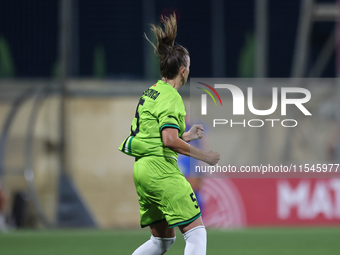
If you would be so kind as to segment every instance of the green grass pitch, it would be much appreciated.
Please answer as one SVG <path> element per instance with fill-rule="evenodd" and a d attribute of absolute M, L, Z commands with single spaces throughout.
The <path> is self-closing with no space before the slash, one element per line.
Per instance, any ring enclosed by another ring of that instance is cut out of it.
<path fill-rule="evenodd" d="M 0 255 L 91 255 L 95 254 L 102 255 L 126 255 L 131 254 L 137 247 L 148 239 L 150 235 L 148 230 L 81 230 L 39 230 L 13 231 L 7 234 L 0 233 Z M 278 229 L 274 228 L 270 229 L 255 228 L 253 229 L 229 230 L 208 230 L 208 249 L 207 254 L 212 255 L 274 255 L 340 255 L 340 228 L 284 228 Z M 167 254 L 183 254 L 185 243 L 181 234 L 177 231 L 177 239 Z"/>

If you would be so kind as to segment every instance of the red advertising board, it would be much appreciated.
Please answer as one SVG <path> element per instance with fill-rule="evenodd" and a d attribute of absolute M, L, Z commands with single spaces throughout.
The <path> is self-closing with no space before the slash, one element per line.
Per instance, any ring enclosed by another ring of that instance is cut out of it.
<path fill-rule="evenodd" d="M 305 178 L 301 179 L 234 179 L 208 178 L 203 180 L 201 194 L 203 217 L 204 222 L 207 227 L 222 228 L 242 227 L 251 226 L 321 226 L 319 225 L 331 226 L 340 225 L 340 179 L 331 178 L 327 179 L 309 179 Z"/>

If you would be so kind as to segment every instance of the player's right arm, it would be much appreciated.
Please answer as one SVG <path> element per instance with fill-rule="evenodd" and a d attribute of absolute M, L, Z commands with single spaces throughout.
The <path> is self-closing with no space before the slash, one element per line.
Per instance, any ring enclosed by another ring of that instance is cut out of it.
<path fill-rule="evenodd" d="M 176 152 L 202 161 L 205 162 L 210 165 L 214 165 L 218 162 L 220 158 L 220 154 L 217 152 L 212 151 L 206 152 L 192 146 L 187 143 L 178 137 L 178 130 L 175 128 L 164 128 L 162 131 L 162 140 L 165 146 Z"/>

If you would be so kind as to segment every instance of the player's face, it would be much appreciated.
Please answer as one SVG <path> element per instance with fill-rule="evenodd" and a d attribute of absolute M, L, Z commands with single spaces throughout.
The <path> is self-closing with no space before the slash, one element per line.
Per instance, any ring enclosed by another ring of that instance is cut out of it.
<path fill-rule="evenodd" d="M 187 66 L 184 70 L 183 77 L 183 82 L 182 86 L 184 86 L 186 84 L 190 71 L 190 57 L 188 56 L 186 56 L 187 62 Z"/>

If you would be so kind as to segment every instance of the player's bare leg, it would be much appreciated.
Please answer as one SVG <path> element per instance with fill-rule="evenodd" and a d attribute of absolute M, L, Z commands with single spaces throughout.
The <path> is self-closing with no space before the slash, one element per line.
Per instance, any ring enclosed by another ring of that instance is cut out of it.
<path fill-rule="evenodd" d="M 134 251 L 133 255 L 161 255 L 165 253 L 175 241 L 175 230 L 172 228 L 170 229 L 167 222 L 166 221 L 162 221 L 162 222 L 155 224 L 150 225 L 151 234 L 152 234 L 150 239 L 142 245 L 136 250 Z"/>
<path fill-rule="evenodd" d="M 205 255 L 206 253 L 206 247 L 207 237 L 206 230 L 205 228 L 201 216 L 194 221 L 188 224 L 179 226 L 179 228 L 183 235 L 186 242 L 185 250 L 184 255 Z"/>
<path fill-rule="evenodd" d="M 163 221 L 157 224 L 154 224 L 150 225 L 150 229 L 153 236 L 163 238 L 171 238 L 175 237 L 175 229 L 173 228 L 169 228 L 169 226 L 167 222 L 165 221 Z"/>

